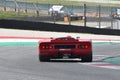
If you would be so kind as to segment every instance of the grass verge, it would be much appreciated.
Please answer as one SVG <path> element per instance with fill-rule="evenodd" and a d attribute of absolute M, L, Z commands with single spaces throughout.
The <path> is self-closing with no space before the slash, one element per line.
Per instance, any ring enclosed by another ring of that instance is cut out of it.
<path fill-rule="evenodd" d="M 24 18 L 28 16 L 24 14 L 17 15 L 19 14 L 13 13 L 0 12 L 0 18 L 3 18 L 1 19 L 6 18 Z"/>

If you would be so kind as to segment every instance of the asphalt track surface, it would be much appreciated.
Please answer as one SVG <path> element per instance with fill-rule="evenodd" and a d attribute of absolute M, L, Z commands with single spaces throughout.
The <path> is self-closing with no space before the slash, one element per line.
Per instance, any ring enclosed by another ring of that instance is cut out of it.
<path fill-rule="evenodd" d="M 120 71 L 118 68 L 118 70 L 103 68 L 86 65 L 84 65 L 88 63 L 77 62 L 79 61 L 68 60 L 70 61 L 66 60 L 61 61 L 59 60 L 54 60 L 50 62 L 39 62 L 38 57 L 38 51 L 37 46 L 12 46 L 6 47 L 1 46 L 0 49 L 0 80 L 119 80 Z M 94 57 L 95 59 L 95 55 L 118 55 L 120 52 L 119 47 L 120 49 L 120 44 L 102 44 L 100 45 L 93 45 L 93 51 Z M 93 60 L 93 62 L 88 64 L 97 63 L 102 62 L 98 60 Z"/>

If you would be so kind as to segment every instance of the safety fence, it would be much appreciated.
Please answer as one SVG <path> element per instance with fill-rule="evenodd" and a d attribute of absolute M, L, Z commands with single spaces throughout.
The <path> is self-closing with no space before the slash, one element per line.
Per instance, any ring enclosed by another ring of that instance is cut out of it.
<path fill-rule="evenodd" d="M 98 28 L 116 29 L 120 29 L 119 25 L 120 23 L 120 21 L 117 19 L 115 19 L 111 16 L 114 14 L 116 14 L 117 7 L 103 6 L 99 5 L 95 6 L 89 6 L 85 4 L 84 4 L 80 6 L 68 5 L 63 5 L 64 7 L 63 11 L 64 9 L 66 16 L 62 17 L 61 18 L 58 14 L 56 17 L 56 12 L 52 17 L 49 13 L 49 9 L 56 4 L 42 4 L 37 2 L 35 3 L 25 2 L 21 2 L 14 0 L 0 0 L 0 12 L 7 12 L 14 13 L 19 15 L 23 14 L 28 15 L 30 16 L 28 18 L 24 18 L 24 19 L 36 21 L 41 21 L 57 24 L 73 25 L 82 26 L 86 26 Z"/>

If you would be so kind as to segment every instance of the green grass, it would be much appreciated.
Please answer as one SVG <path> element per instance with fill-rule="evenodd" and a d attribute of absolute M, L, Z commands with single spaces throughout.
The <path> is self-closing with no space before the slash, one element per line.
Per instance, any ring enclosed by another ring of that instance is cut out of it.
<path fill-rule="evenodd" d="M 19 15 L 15 13 L 12 13 L 0 12 L 0 18 L 23 18 L 27 17 L 27 15 L 21 14 Z"/>

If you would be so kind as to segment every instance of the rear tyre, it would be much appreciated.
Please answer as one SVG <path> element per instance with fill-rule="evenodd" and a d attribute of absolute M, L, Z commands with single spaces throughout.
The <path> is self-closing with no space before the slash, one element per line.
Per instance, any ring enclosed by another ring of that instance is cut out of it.
<path fill-rule="evenodd" d="M 50 61 L 50 57 L 46 56 L 43 56 L 39 55 L 39 61 L 42 62 L 49 62 Z"/>
<path fill-rule="evenodd" d="M 81 60 L 82 58 L 82 62 L 92 62 L 92 54 L 88 55 L 82 56 Z"/>

